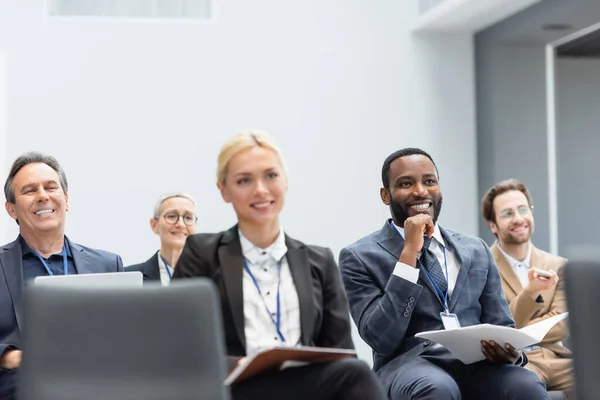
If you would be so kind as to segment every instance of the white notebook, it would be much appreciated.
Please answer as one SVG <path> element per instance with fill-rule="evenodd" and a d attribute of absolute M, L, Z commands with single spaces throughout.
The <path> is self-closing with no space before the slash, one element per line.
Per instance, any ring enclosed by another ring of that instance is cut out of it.
<path fill-rule="evenodd" d="M 519 349 L 541 342 L 548 332 L 554 325 L 563 320 L 568 316 L 568 311 L 546 319 L 535 324 L 519 329 L 503 326 L 484 324 L 477 325 L 448 330 L 427 331 L 418 333 L 414 336 L 438 343 L 449 350 L 454 356 L 467 365 L 485 359 L 481 349 L 482 348 L 481 341 L 484 340 L 488 341 L 492 340 L 501 345 L 509 343 L 516 348 Z"/>

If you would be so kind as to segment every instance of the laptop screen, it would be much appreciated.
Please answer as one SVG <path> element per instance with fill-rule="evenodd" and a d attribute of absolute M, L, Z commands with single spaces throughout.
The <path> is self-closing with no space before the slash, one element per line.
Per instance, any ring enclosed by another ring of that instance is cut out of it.
<path fill-rule="evenodd" d="M 99 288 L 106 287 L 115 288 L 120 287 L 125 288 L 142 287 L 143 283 L 143 276 L 141 272 L 137 271 L 130 271 L 128 272 L 100 273 L 94 274 L 81 274 L 65 275 L 41 276 L 34 278 L 34 285 L 39 286 L 81 287 L 88 287 Z"/>

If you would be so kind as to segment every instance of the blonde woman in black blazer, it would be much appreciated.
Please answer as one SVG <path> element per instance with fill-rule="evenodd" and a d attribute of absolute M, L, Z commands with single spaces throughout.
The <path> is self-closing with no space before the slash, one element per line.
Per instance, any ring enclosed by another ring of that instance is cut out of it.
<path fill-rule="evenodd" d="M 286 235 L 279 224 L 279 214 L 283 206 L 287 189 L 287 174 L 282 154 L 270 135 L 259 131 L 239 133 L 225 143 L 218 157 L 217 185 L 224 200 L 232 204 L 239 223 L 228 230 L 215 234 L 197 234 L 188 238 L 174 273 L 173 279 L 200 276 L 209 277 L 214 281 L 220 292 L 227 350 L 231 369 L 247 356 L 270 347 L 299 345 L 353 349 L 347 300 L 340 274 L 330 248 L 307 245 Z M 296 367 L 262 374 L 231 387 L 233 399 L 265 399 L 269 398 L 302 399 L 386 399 L 382 389 L 374 374 L 364 362 L 353 358 L 333 362 Z"/>

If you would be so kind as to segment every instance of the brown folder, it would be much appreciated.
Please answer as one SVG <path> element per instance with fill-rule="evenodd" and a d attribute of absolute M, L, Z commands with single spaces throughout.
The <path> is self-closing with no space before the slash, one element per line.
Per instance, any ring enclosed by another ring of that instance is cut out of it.
<path fill-rule="evenodd" d="M 260 352 L 250 357 L 233 369 L 223 384 L 228 385 L 241 382 L 253 376 L 269 370 L 278 369 L 287 361 L 291 361 L 313 363 L 318 363 L 331 361 L 343 358 L 355 357 L 357 351 L 348 349 L 331 348 L 300 346 L 302 347 L 277 347 Z"/>

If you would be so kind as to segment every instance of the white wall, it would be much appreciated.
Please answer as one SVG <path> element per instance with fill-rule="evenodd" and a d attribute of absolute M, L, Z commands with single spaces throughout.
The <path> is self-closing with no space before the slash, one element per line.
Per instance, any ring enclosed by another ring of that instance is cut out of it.
<path fill-rule="evenodd" d="M 446 0 L 418 0 L 419 6 L 419 13 L 423 13 L 437 6 Z"/>
<path fill-rule="evenodd" d="M 7 176 L 10 161 L 7 159 L 8 147 L 6 124 L 7 116 L 7 106 L 6 102 L 7 82 L 6 57 L 4 51 L 0 49 L 0 176 L 3 177 Z M 7 235 L 8 233 L 8 229 L 0 229 L 0 242 L 5 243 L 8 239 Z M 6 215 L 4 219 L 0 219 L 1 223 L 0 226 L 3 226 L 5 222 L 7 222 L 8 217 Z M 4 214 L 1 211 L 0 214 Z"/>
<path fill-rule="evenodd" d="M 275 135 L 288 159 L 290 188 L 282 223 L 289 234 L 309 243 L 328 245 L 337 254 L 342 247 L 380 227 L 389 213 L 379 200 L 381 163 L 389 153 L 404 146 L 419 146 L 431 152 L 439 165 L 445 202 L 441 223 L 471 235 L 477 232 L 478 201 L 476 193 L 473 60 L 472 45 L 468 35 L 437 38 L 414 38 L 408 33 L 415 9 L 411 2 L 391 0 L 354 1 L 342 0 L 323 1 L 233 0 L 217 1 L 218 20 L 208 24 L 44 19 L 42 0 L 18 0 L 0 0 L 0 48 L 7 50 L 10 79 L 8 89 L 8 160 L 27 150 L 40 150 L 54 155 L 62 162 L 69 178 L 71 209 L 66 232 L 74 241 L 120 253 L 126 264 L 143 261 L 158 247 L 158 241 L 147 226 L 153 203 L 160 193 L 182 188 L 198 198 L 199 231 L 225 230 L 235 222 L 231 208 L 222 202 L 215 187 L 216 155 L 225 138 L 242 128 L 263 128 Z M 7 226 L 7 240 L 17 236 L 16 225 L 4 215 L 0 221 Z M 359 354 L 370 359 L 369 348 L 359 342 Z"/>
<path fill-rule="evenodd" d="M 414 109 L 410 118 L 399 130 L 408 135 L 400 140 L 386 142 L 398 148 L 408 145 L 422 146 L 431 153 L 438 166 L 440 174 L 440 183 L 444 198 L 444 204 L 440 219 L 441 224 L 467 234 L 478 235 L 479 199 L 477 195 L 477 183 L 475 117 L 475 84 L 473 39 L 470 34 L 439 33 L 440 35 L 422 35 L 414 37 L 411 45 L 410 56 L 415 63 L 411 89 L 406 95 L 412 96 L 411 102 Z"/>

